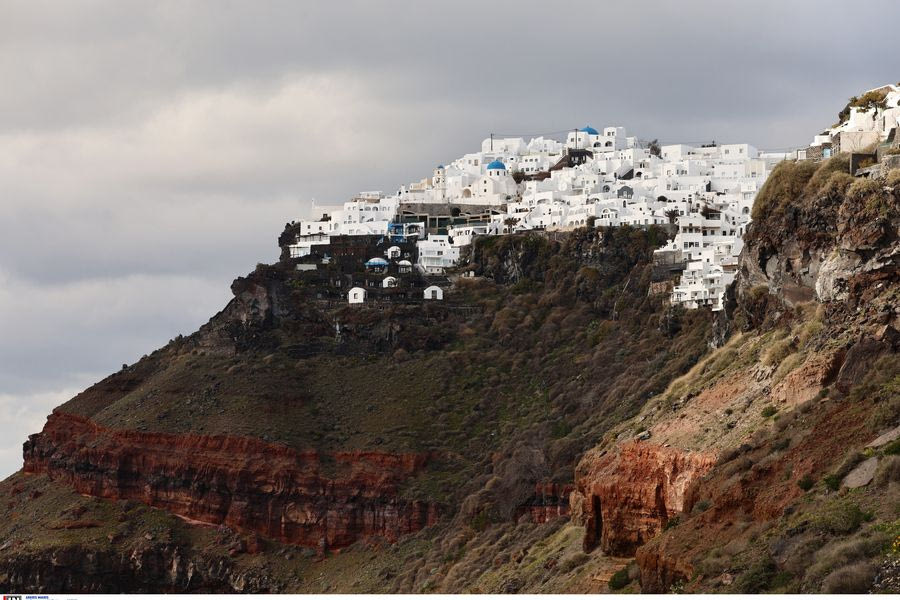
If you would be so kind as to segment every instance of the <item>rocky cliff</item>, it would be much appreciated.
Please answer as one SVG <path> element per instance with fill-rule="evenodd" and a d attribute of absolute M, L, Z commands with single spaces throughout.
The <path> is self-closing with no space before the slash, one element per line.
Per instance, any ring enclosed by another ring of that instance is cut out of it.
<path fill-rule="evenodd" d="M 135 432 L 106 429 L 84 418 L 57 412 L 51 415 L 42 433 L 31 436 L 25 446 L 24 472 L 41 473 L 71 486 L 77 492 L 101 498 L 135 500 L 205 524 L 226 525 L 241 532 L 256 532 L 274 540 L 321 549 L 341 548 L 360 540 L 377 537 L 391 542 L 436 522 L 440 510 L 436 504 L 400 500 L 397 487 L 424 467 L 430 456 L 421 454 L 394 454 L 371 451 L 341 452 L 323 455 L 315 451 L 299 452 L 287 447 L 249 438 Z"/>
<path fill-rule="evenodd" d="M 621 556 L 632 556 L 636 549 L 654 537 L 674 517 L 692 508 L 697 487 L 701 479 L 715 463 L 716 455 L 702 452 L 689 452 L 638 440 L 621 444 L 612 451 L 589 451 L 580 462 L 576 474 L 578 490 L 573 501 L 581 504 L 585 530 L 584 545 L 587 552 L 599 546 L 605 553 Z"/>
<path fill-rule="evenodd" d="M 636 557 L 642 591 L 659 592 L 685 586 L 696 591 L 732 589 L 739 591 L 865 591 L 873 588 L 889 567 L 879 563 L 891 535 L 897 535 L 892 495 L 896 493 L 896 459 L 865 444 L 895 427 L 900 410 L 898 345 L 900 321 L 900 234 L 900 187 L 894 179 L 855 179 L 847 174 L 845 156 L 821 163 L 783 163 L 760 192 L 725 319 L 716 328 L 739 333 L 720 339 L 719 348 L 643 408 L 640 415 L 610 434 L 606 442 L 583 456 L 576 470 L 578 511 L 585 528 L 584 547 Z M 834 559 L 835 547 L 870 539 L 867 551 Z M 868 455 L 866 476 L 844 479 Z M 787 541 L 800 535 L 802 544 Z"/>

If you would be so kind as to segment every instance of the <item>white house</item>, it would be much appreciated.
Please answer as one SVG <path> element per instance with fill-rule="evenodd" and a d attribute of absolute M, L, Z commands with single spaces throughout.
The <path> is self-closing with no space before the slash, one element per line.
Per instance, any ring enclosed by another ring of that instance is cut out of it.
<path fill-rule="evenodd" d="M 393 276 L 389 276 L 384 278 L 381 285 L 385 288 L 390 288 L 397 287 L 399 283 L 399 279 Z"/>
<path fill-rule="evenodd" d="M 348 304 L 361 304 L 365 302 L 366 298 L 366 289 L 359 287 L 354 287 L 349 290 L 348 295 Z"/>
<path fill-rule="evenodd" d="M 454 267 L 459 258 L 460 254 L 460 249 L 452 245 L 450 236 L 446 235 L 429 235 L 426 240 L 417 241 L 418 257 L 418 265 L 421 271 L 431 274 L 442 274 L 446 268 Z"/>
<path fill-rule="evenodd" d="M 443 300 L 444 291 L 443 293 L 443 289 L 435 285 L 425 288 L 423 296 L 425 300 Z"/>
<path fill-rule="evenodd" d="M 504 163 L 499 160 L 495 160 L 486 165 L 484 175 L 469 187 L 470 193 L 465 202 L 475 204 L 497 206 L 504 204 L 514 199 L 517 194 L 517 185 L 514 180 L 509 174 Z"/>

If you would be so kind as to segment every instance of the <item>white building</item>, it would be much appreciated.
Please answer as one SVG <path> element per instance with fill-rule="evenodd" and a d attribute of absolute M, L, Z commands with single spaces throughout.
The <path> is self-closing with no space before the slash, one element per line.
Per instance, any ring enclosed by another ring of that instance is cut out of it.
<path fill-rule="evenodd" d="M 426 288 L 423 293 L 424 300 L 443 300 L 444 293 L 441 287 L 433 285 Z"/>
<path fill-rule="evenodd" d="M 428 274 L 441 274 L 446 269 L 455 266 L 460 256 L 460 248 L 453 245 L 449 235 L 429 235 L 427 239 L 417 242 L 418 258 L 418 266 L 421 271 Z"/>
<path fill-rule="evenodd" d="M 348 304 L 361 304 L 365 302 L 366 298 L 366 289 L 359 287 L 354 287 L 349 290 L 348 295 Z"/>
<path fill-rule="evenodd" d="M 886 141 L 892 130 L 897 130 L 900 119 L 900 86 L 890 84 L 866 91 L 859 98 L 866 102 L 861 106 L 851 106 L 847 115 L 840 123 L 813 138 L 810 151 L 832 143 L 838 152 L 856 152 L 863 151 L 878 143 Z M 819 155 L 828 156 L 827 148 Z M 804 158 L 808 151 L 801 151 Z"/>
<path fill-rule="evenodd" d="M 662 145 L 657 156 L 621 127 L 607 127 L 600 131 L 589 126 L 569 132 L 563 142 L 538 136 L 526 143 L 522 138 L 486 138 L 478 150 L 436 167 L 429 176 L 400 187 L 394 195 L 364 191 L 317 221 L 302 221 L 296 242 L 289 247 L 292 258 L 306 255 L 315 244 L 326 244 L 333 235 L 383 235 L 389 243 L 417 242 L 417 269 L 428 274 L 439 274 L 456 265 L 461 250 L 479 235 L 500 235 L 533 229 L 566 230 L 593 224 L 605 227 L 628 225 L 638 227 L 675 224 L 676 236 L 659 252 L 676 253 L 688 265 L 670 300 L 674 302 L 720 309 L 725 286 L 730 282 L 756 193 L 776 163 L 789 155 L 785 153 L 761 153 L 750 144 Z M 421 205 L 447 205 L 438 213 L 449 215 L 481 206 L 495 211 L 488 222 L 448 226 L 448 235 L 427 234 L 425 222 L 409 223 L 398 218 L 402 214 L 422 214 Z M 883 131 L 889 125 L 896 126 L 900 93 L 891 85 L 884 107 L 872 113 L 853 110 L 847 122 L 839 127 L 843 133 L 856 129 Z M 396 262 L 398 249 L 389 248 L 384 255 Z M 397 270 L 412 269 L 400 261 Z"/>

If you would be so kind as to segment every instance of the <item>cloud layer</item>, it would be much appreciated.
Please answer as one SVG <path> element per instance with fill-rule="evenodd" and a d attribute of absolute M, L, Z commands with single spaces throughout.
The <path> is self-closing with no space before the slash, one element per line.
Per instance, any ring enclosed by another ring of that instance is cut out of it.
<path fill-rule="evenodd" d="M 850 11 L 839 2 L 725 4 L 715 1 L 545 4 L 521 1 L 427 3 L 163 2 L 29 2 L 5 3 L 0 15 L 0 309 L 0 477 L 21 467 L 20 442 L 39 428 L 48 411 L 84 387 L 181 333 L 192 332 L 227 301 L 232 278 L 278 256 L 275 240 L 284 222 L 307 215 L 311 199 L 336 204 L 360 189 L 391 189 L 427 174 L 433 166 L 475 148 L 491 132 L 524 133 L 560 130 L 579 125 L 623 125 L 640 137 L 676 141 L 745 141 L 771 148 L 800 145 L 831 122 L 848 95 L 899 77 L 900 59 L 892 39 L 899 10 L 894 2 L 870 2 L 865 11 Z"/>

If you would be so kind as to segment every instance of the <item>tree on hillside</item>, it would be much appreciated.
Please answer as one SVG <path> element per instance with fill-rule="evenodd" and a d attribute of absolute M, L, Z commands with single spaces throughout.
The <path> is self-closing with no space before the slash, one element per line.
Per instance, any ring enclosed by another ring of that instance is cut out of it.
<path fill-rule="evenodd" d="M 676 209 L 670 209 L 665 212 L 665 214 L 668 219 L 670 224 L 674 224 L 679 215 L 679 211 Z"/>

